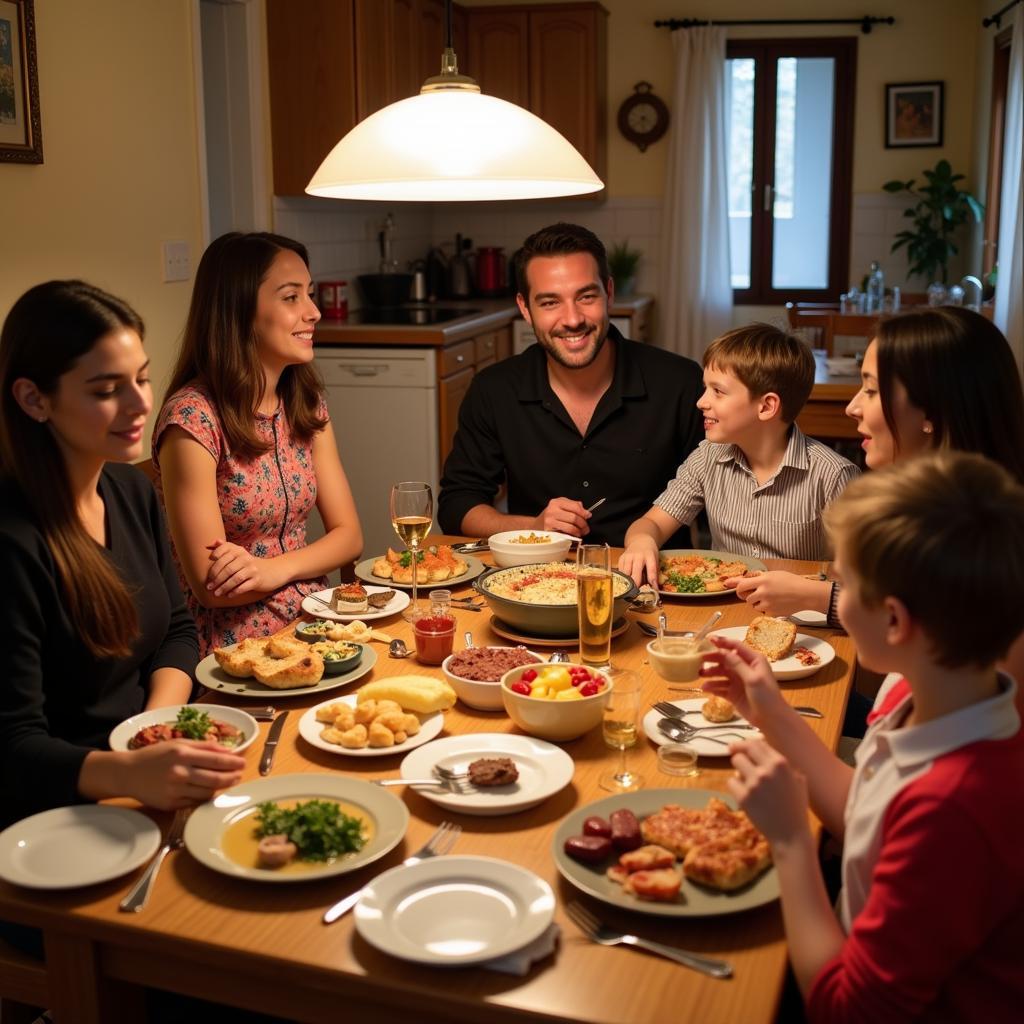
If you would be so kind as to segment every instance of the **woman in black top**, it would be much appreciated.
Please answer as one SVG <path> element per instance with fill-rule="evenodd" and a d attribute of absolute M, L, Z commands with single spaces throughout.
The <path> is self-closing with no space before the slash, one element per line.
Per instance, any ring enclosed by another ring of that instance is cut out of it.
<path fill-rule="evenodd" d="M 0 692 L 0 777 L 2 825 L 53 806 L 126 795 L 152 807 L 171 809 L 197 803 L 240 780 L 244 759 L 214 744 L 175 740 L 130 752 L 110 752 L 105 739 L 116 724 L 141 710 L 187 702 L 198 651 L 195 627 L 182 599 L 155 493 L 143 474 L 126 464 L 142 455 L 144 424 L 153 404 L 141 320 L 125 303 L 80 281 L 52 281 L 29 290 L 13 305 L 0 334 L 0 573 L 4 583 L 0 636 L 5 675 Z"/>

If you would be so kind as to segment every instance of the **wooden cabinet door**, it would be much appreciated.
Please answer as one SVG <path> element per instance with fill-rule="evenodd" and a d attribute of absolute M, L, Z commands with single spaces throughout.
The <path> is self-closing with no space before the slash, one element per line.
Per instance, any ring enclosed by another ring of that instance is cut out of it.
<path fill-rule="evenodd" d="M 472 381 L 474 371 L 471 366 L 439 381 L 439 446 L 440 464 L 442 468 L 451 449 L 458 422 L 458 411 Z"/>
<path fill-rule="evenodd" d="M 355 0 L 354 31 L 354 51 L 356 71 L 356 121 L 361 120 L 392 102 L 396 97 L 393 54 L 394 46 L 395 0 Z"/>
<path fill-rule="evenodd" d="M 529 16 L 526 11 L 482 8 L 470 8 L 466 10 L 468 33 L 468 51 L 464 65 L 460 57 L 460 70 L 476 80 L 483 93 L 509 101 L 526 108 L 530 109 L 529 83 L 528 28 Z"/>
<path fill-rule="evenodd" d="M 299 13 L 293 0 L 266 0 L 266 15 L 274 193 L 280 195 L 302 195 L 310 179 L 334 144 L 356 124 L 356 96 L 353 24 L 353 0 L 307 0 Z"/>
<path fill-rule="evenodd" d="M 423 82 L 419 72 L 421 33 L 422 35 L 421 7 L 427 6 L 423 0 L 393 0 L 393 45 L 392 49 L 394 97 L 395 101 L 416 95 Z"/>
<path fill-rule="evenodd" d="M 598 3 L 551 8 L 532 7 L 529 18 L 530 109 L 569 140 L 603 179 L 606 160 L 606 14 Z"/>

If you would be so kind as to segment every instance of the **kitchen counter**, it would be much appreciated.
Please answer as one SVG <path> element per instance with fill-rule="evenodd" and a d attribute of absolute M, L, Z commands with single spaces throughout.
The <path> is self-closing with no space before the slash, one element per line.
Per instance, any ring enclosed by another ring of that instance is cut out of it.
<path fill-rule="evenodd" d="M 441 301 L 436 304 L 439 308 L 458 308 L 466 310 L 466 315 L 437 324 L 411 325 L 376 324 L 361 324 L 343 320 L 321 320 L 315 327 L 314 344 L 321 347 L 355 345 L 364 346 L 445 347 L 506 326 L 520 315 L 513 298 L 483 299 Z"/>
<path fill-rule="evenodd" d="M 437 308 L 466 309 L 466 315 L 437 324 L 411 325 L 379 324 L 362 324 L 347 320 L 323 319 L 315 326 L 314 346 L 327 347 L 354 345 L 369 346 L 433 347 L 443 348 L 490 331 L 498 330 L 519 319 L 520 313 L 513 297 L 493 299 L 441 300 L 434 304 Z M 609 316 L 630 318 L 647 312 L 653 301 L 649 295 L 637 295 L 617 300 L 609 307 Z"/>

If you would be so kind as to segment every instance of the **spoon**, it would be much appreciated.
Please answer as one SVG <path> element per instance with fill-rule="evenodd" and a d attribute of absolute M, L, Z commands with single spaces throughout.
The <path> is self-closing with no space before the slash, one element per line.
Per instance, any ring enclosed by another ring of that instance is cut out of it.
<path fill-rule="evenodd" d="M 474 649 L 475 646 L 472 632 L 467 630 L 464 634 L 465 647 L 467 650 Z"/>
<path fill-rule="evenodd" d="M 410 657 L 413 653 L 407 647 L 404 641 L 399 638 L 394 638 L 389 645 L 389 657 L 399 659 Z"/>
<path fill-rule="evenodd" d="M 657 637 L 659 644 L 659 649 L 661 649 L 661 645 L 663 641 L 665 633 L 667 629 L 667 613 L 661 612 L 658 617 Z"/>
<path fill-rule="evenodd" d="M 555 651 L 549 659 L 549 663 L 564 663 L 569 662 L 569 654 L 565 651 Z"/>
<path fill-rule="evenodd" d="M 693 637 L 695 642 L 703 639 L 708 632 L 717 622 L 723 616 L 720 610 L 712 613 L 708 619 L 695 633 Z"/>

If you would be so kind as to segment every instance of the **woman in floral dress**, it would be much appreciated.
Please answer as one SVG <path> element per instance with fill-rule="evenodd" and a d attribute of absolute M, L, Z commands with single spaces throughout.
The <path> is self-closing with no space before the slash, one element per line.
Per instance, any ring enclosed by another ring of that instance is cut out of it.
<path fill-rule="evenodd" d="M 361 528 L 326 410 L 321 381 L 313 366 L 313 329 L 320 315 L 312 299 L 307 252 L 301 244 L 270 233 L 229 233 L 210 244 L 199 265 L 181 351 L 153 436 L 153 457 L 183 585 L 199 631 L 201 654 L 250 636 L 270 635 L 298 617 L 303 597 L 327 586 L 326 573 L 357 558 L 363 549 Z M 307 545 L 306 520 L 315 504 L 326 528 L 324 537 Z"/>

